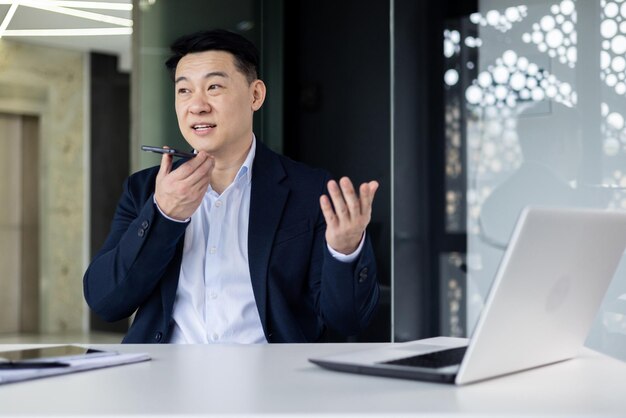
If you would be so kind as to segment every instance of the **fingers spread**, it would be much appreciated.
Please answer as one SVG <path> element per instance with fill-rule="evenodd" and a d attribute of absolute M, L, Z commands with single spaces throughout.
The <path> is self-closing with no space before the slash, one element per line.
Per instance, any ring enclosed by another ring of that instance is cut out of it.
<path fill-rule="evenodd" d="M 338 221 L 337 217 L 332 207 L 330 200 L 325 194 L 320 197 L 320 206 L 327 225 L 332 226 L 330 227 L 335 227 Z"/>
<path fill-rule="evenodd" d="M 379 186 L 378 181 L 372 181 L 360 185 L 358 196 L 351 181 L 347 176 L 340 179 L 339 184 L 333 180 L 329 181 L 327 186 L 330 198 L 329 203 L 332 201 L 331 211 L 334 206 L 334 211 L 339 220 L 356 220 L 363 215 L 369 218 L 375 193 Z"/>
<path fill-rule="evenodd" d="M 375 194 L 379 186 L 378 182 L 374 181 L 369 182 L 361 184 L 360 189 L 360 202 L 362 213 L 369 216 L 371 213 L 372 205 Z"/>
<path fill-rule="evenodd" d="M 335 181 L 332 180 L 328 182 L 328 189 L 331 200 L 334 207 L 335 214 L 341 219 L 345 219 L 349 218 L 348 209 L 341 190 Z"/>
<path fill-rule="evenodd" d="M 361 210 L 359 199 L 357 196 L 352 183 L 348 177 L 342 177 L 340 181 L 341 190 L 343 194 L 343 198 L 347 205 L 350 217 L 360 216 Z"/>

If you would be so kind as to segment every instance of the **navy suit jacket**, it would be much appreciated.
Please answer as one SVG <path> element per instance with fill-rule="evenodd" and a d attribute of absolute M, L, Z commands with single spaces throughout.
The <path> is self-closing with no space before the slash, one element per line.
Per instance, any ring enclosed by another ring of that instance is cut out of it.
<path fill-rule="evenodd" d="M 319 204 L 319 197 L 326 192 L 328 174 L 321 170 L 314 170 L 275 153 L 258 141 L 253 164 L 248 239 L 248 255 L 252 287 L 267 342 L 313 342 L 318 340 L 327 325 L 344 335 L 355 335 L 367 325 L 376 307 L 379 295 L 373 251 L 368 238 L 358 259 L 351 263 L 343 263 L 334 259 L 327 249 L 324 237 L 326 226 Z M 105 320 L 113 322 L 137 313 L 123 343 L 163 343 L 169 341 L 172 325 L 172 314 L 179 276 L 186 223 L 173 222 L 162 216 L 152 201 L 158 166 L 132 174 L 127 180 L 112 223 L 111 230 L 102 248 L 95 256 L 84 276 L 83 282 L 86 301 L 94 312 Z"/>

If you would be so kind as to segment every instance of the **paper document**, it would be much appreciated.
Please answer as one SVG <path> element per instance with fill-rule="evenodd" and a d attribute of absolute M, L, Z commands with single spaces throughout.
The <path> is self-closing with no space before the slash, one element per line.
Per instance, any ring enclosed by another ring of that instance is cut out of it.
<path fill-rule="evenodd" d="M 63 367 L 27 368 L 5 369 L 0 369 L 0 385 L 5 384 L 46 377 L 74 373 L 89 370 L 109 367 L 151 360 L 147 353 L 139 353 L 123 354 L 110 351 L 110 355 L 105 355 L 83 358 L 71 358 L 63 359 L 63 363 L 69 366 Z"/>

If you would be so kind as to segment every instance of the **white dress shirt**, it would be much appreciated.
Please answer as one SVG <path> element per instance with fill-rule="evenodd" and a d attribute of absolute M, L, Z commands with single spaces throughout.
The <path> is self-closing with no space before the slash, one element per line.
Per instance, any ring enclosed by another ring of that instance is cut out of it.
<path fill-rule="evenodd" d="M 220 195 L 209 187 L 198 209 L 192 215 L 185 233 L 182 261 L 173 312 L 173 328 L 169 343 L 203 344 L 208 343 L 267 343 L 265 338 L 252 287 L 248 259 L 248 231 L 252 169 L 257 140 L 253 137 L 252 146 L 243 164 L 232 183 Z M 350 262 L 358 258 L 364 242 L 364 237 L 357 250 L 348 256 L 327 248 L 338 261 Z"/>
<path fill-rule="evenodd" d="M 252 288 L 248 260 L 248 229 L 252 168 L 256 145 L 254 139 L 247 157 L 232 183 L 220 195 L 209 186 L 201 204 L 192 217 L 185 233 L 182 262 L 173 313 L 174 326 L 170 342 L 175 343 L 257 343 L 266 342 Z"/>

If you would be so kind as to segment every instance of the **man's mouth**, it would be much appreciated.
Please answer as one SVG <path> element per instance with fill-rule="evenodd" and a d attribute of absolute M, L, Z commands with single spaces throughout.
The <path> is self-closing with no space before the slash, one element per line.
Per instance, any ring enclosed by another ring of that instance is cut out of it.
<path fill-rule="evenodd" d="M 196 131 L 205 131 L 216 127 L 216 125 L 214 124 L 194 124 L 196 125 L 192 125 L 192 129 L 193 129 Z"/>

